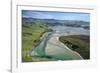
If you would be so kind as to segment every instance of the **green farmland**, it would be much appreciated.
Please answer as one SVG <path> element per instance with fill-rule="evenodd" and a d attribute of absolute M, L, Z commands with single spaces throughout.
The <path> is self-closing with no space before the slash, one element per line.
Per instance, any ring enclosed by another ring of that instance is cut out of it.
<path fill-rule="evenodd" d="M 26 23 L 22 24 L 22 62 L 31 62 L 36 61 L 49 60 L 47 58 L 43 58 L 31 57 L 30 54 L 29 54 L 33 47 L 37 46 L 39 43 L 40 39 L 42 36 L 47 30 L 47 26 L 45 24 L 37 23 L 39 22 L 35 23 Z"/>
<path fill-rule="evenodd" d="M 84 59 L 90 59 L 90 43 L 89 45 L 90 41 L 89 36 L 83 35 L 72 35 L 68 36 L 62 36 L 58 39 L 67 46 L 74 51 L 78 52 Z"/>

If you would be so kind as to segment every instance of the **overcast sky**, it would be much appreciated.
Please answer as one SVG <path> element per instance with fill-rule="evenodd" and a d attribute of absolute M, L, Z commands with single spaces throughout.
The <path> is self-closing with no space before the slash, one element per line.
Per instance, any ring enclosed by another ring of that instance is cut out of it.
<path fill-rule="evenodd" d="M 86 21 L 90 21 L 90 14 L 89 13 L 85 13 L 73 12 L 56 12 L 44 11 L 40 11 L 26 10 L 22 10 L 22 17 L 33 18 L 46 19 L 52 19 L 65 20 L 77 20 Z"/>

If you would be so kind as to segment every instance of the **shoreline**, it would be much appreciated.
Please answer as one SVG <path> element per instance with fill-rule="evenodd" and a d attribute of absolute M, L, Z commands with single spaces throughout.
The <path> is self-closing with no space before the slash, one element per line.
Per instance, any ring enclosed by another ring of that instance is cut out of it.
<path fill-rule="evenodd" d="M 78 55 L 83 59 L 83 57 L 77 52 L 72 50 L 63 43 L 60 41 L 59 41 L 59 37 L 55 37 L 57 38 L 57 41 L 61 42 L 60 43 L 66 47 L 66 49 L 68 49 L 72 51 Z M 68 36 L 67 34 L 66 36 Z"/>

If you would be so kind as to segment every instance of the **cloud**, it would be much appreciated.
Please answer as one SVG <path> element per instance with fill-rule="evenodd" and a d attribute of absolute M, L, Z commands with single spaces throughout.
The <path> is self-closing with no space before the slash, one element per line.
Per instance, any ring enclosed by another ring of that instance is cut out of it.
<path fill-rule="evenodd" d="M 31 12 L 33 13 L 32 16 L 38 18 L 44 18 L 49 19 L 53 19 L 53 15 L 43 12 Z"/>

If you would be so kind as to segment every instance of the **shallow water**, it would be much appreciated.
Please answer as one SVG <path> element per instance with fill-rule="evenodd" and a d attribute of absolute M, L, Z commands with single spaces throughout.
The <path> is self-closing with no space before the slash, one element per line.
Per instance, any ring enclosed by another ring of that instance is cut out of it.
<path fill-rule="evenodd" d="M 32 55 L 30 56 L 37 56 L 41 57 L 45 56 L 49 56 L 56 59 L 57 60 L 74 60 L 83 59 L 79 54 L 73 51 L 59 41 L 57 38 L 59 38 L 59 36 L 67 35 L 65 36 L 72 35 L 77 35 L 81 34 L 85 35 L 89 35 L 89 30 L 87 30 L 83 28 L 76 27 L 72 27 L 58 26 L 52 26 L 54 27 L 49 27 L 54 30 L 54 31 L 56 31 L 51 34 L 50 32 L 45 35 L 43 39 L 42 39 L 40 43 L 37 47 L 33 48 L 33 50 L 30 54 Z"/>
<path fill-rule="evenodd" d="M 54 27 L 50 27 L 50 28 L 59 33 L 67 33 L 76 34 L 80 34 L 89 35 L 90 33 L 90 31 L 80 27 L 75 27 L 63 26 L 52 26 Z"/>

